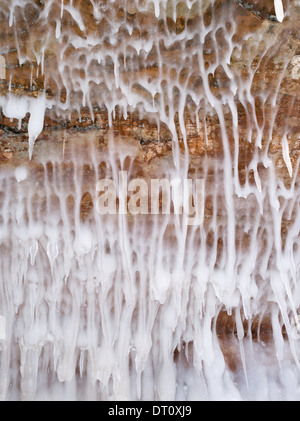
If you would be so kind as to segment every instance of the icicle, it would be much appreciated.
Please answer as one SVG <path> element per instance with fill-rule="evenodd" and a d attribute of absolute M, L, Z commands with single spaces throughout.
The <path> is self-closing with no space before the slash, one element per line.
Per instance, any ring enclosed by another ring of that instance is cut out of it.
<path fill-rule="evenodd" d="M 31 160 L 35 141 L 42 131 L 44 126 L 44 120 L 46 105 L 46 100 L 45 93 L 36 99 L 31 101 L 29 109 L 30 115 L 28 126 L 29 142 L 29 156 Z"/>
<path fill-rule="evenodd" d="M 290 157 L 289 151 L 289 147 L 287 137 L 285 134 L 282 139 L 282 152 L 285 164 L 286 164 L 290 176 L 291 178 L 293 174 L 293 170 Z"/>

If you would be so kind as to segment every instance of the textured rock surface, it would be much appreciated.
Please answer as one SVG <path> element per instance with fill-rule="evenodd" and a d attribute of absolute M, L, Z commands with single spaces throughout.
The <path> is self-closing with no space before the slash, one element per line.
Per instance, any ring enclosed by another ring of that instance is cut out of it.
<path fill-rule="evenodd" d="M 282 25 L 276 21 L 273 1 L 269 0 L 263 3 L 259 1 L 217 1 L 212 12 L 210 2 L 202 3 L 207 26 L 214 15 L 217 20 L 230 6 L 236 27 L 233 38 L 241 50 L 234 51 L 230 59 L 230 69 L 236 77 L 251 83 L 250 91 L 254 99 L 254 104 L 241 103 L 237 97 L 239 137 L 239 166 L 241 181 L 247 166 L 253 157 L 256 129 L 252 131 L 252 143 L 249 142 L 249 127 L 255 118 L 257 126 L 262 127 L 262 149 L 267 148 L 276 161 L 277 168 L 289 183 L 288 172 L 283 158 L 281 141 L 283 134 L 287 133 L 291 162 L 295 169 L 300 149 L 300 111 L 299 78 L 300 36 L 299 28 L 300 10 L 296 3 L 283 3 L 292 10 Z M 76 87 L 68 94 L 72 97 L 69 110 L 62 111 L 73 70 L 65 65 L 66 79 L 62 78 L 62 73 L 59 69 L 61 53 L 71 63 L 72 59 L 80 63 L 80 50 L 69 44 L 73 37 L 86 38 L 98 34 L 106 43 L 105 32 L 109 26 L 110 12 L 103 3 L 104 18 L 99 22 L 94 21 L 92 2 L 74 2 L 81 12 L 82 21 L 74 22 L 72 14 L 65 13 L 61 22 L 62 28 L 67 29 L 65 37 L 58 40 L 56 18 L 60 14 L 59 1 L 50 7 L 48 2 L 30 1 L 25 8 L 15 7 L 13 25 L 9 25 L 10 11 L 6 2 L 1 0 L 0 15 L 0 47 L 6 70 L 1 70 L 0 93 L 3 97 L 10 92 L 16 95 L 36 96 L 45 91 L 48 99 L 55 99 L 60 105 L 46 112 L 44 130 L 39 137 L 39 143 L 50 142 L 56 144 L 59 151 L 66 134 L 70 142 L 79 133 L 85 132 L 87 137 L 98 137 L 101 145 L 105 147 L 109 125 L 107 108 L 97 105 L 99 90 L 91 91 L 89 107 L 83 107 L 80 91 L 76 92 Z M 162 122 L 159 133 L 157 123 L 145 114 L 141 119 L 137 110 L 130 110 L 127 120 L 117 108 L 113 125 L 114 133 L 139 145 L 140 150 L 136 163 L 139 173 L 145 177 L 152 175 L 172 157 L 172 136 L 167 126 Z M 162 34 L 167 30 L 179 34 L 187 28 L 199 25 L 199 13 L 195 6 L 190 12 L 183 4 L 176 9 L 177 14 L 174 22 L 171 8 L 167 13 L 167 22 L 155 19 L 153 5 L 144 12 L 138 11 L 134 2 L 127 2 L 127 10 L 113 8 L 114 17 L 121 22 L 125 14 L 133 29 L 132 35 L 120 30 L 117 36 L 125 41 L 129 38 L 147 40 L 151 34 L 148 29 L 155 25 Z M 221 128 L 217 115 L 200 110 L 198 128 L 193 114 L 194 104 L 189 103 L 184 112 L 189 151 L 191 155 L 191 171 L 196 171 L 200 156 L 217 157 L 222 156 Z M 0 117 L 0 159 L 2 164 L 14 164 L 28 158 L 28 117 L 23 119 L 21 124 L 6 117 L 2 113 Z M 137 59 L 133 69 L 121 68 L 122 78 L 139 78 L 142 71 L 149 80 L 157 78 L 159 56 L 154 48 L 144 57 L 133 56 Z M 159 51 L 164 63 L 162 68 L 168 78 L 172 75 L 172 61 L 177 59 L 182 48 L 193 51 L 201 41 L 195 36 L 183 45 L 177 41 L 169 46 L 160 45 Z M 226 93 L 228 86 L 228 77 L 220 67 L 208 78 L 212 94 L 218 98 Z M 197 64 L 193 73 L 193 61 L 182 67 L 181 78 L 183 84 L 188 82 L 192 90 L 200 89 L 202 83 L 197 74 Z M 212 37 L 208 35 L 204 40 L 203 51 L 206 67 L 214 62 L 216 52 Z M 229 110 L 224 110 L 225 122 L 233 153 L 235 148 L 231 130 L 232 116 Z M 114 71 L 113 63 L 108 60 L 100 70 L 110 75 Z M 132 86 L 143 99 L 151 94 L 139 85 Z M 227 48 L 226 41 L 221 35 L 216 41 L 220 51 Z M 83 199 L 83 215 L 91 206 L 89 195 Z M 176 127 L 179 139 L 182 143 L 182 134 L 177 118 Z M 38 143 L 34 153 L 38 154 L 39 148 Z M 207 203 L 207 213 L 211 206 Z M 77 66 L 73 71 L 80 72 Z M 276 91 L 275 101 L 272 95 Z"/>
<path fill-rule="evenodd" d="M 288 186 L 291 182 L 287 161 L 283 155 L 282 138 L 286 136 L 292 170 L 296 171 L 300 148 L 300 34 L 299 30 L 300 6 L 295 2 L 284 2 L 284 7 L 290 11 L 283 23 L 276 22 L 273 0 L 262 1 L 216 1 L 213 10 L 209 1 L 203 2 L 204 24 L 196 5 L 189 10 L 183 3 L 178 5 L 175 18 L 171 6 L 166 10 L 166 19 L 156 18 L 153 3 L 143 11 L 137 9 L 134 1 L 127 1 L 127 11 L 114 5 L 110 10 L 103 1 L 103 17 L 97 21 L 93 13 L 92 1 L 72 1 L 80 14 L 80 18 L 66 11 L 60 20 L 60 1 L 28 1 L 25 8 L 15 7 L 12 26 L 10 23 L 10 10 L 6 1 L 0 0 L 0 51 L 3 58 L 0 62 L 0 96 L 37 97 L 45 92 L 48 101 L 54 105 L 46 110 L 44 128 L 35 145 L 32 162 L 28 163 L 28 115 L 20 122 L 9 118 L 0 112 L 0 163 L 9 169 L 26 162 L 37 179 L 53 175 L 53 165 L 49 162 L 44 169 L 39 157 L 64 155 L 65 163 L 62 167 L 62 179 L 66 182 L 74 177 L 75 171 L 69 146 L 74 143 L 75 156 L 85 157 L 88 142 L 95 143 L 97 151 L 107 151 L 110 132 L 120 138 L 125 148 L 134 149 L 133 175 L 146 179 L 157 176 L 172 165 L 174 136 L 166 122 L 151 109 L 151 103 L 160 103 L 165 94 L 165 106 L 161 109 L 167 116 L 174 105 L 174 124 L 181 151 L 184 151 L 185 135 L 180 117 L 180 89 L 189 91 L 182 112 L 190 156 L 189 175 L 203 175 L 203 158 L 213 167 L 224 154 L 224 127 L 232 157 L 238 155 L 238 171 L 241 184 L 248 178 L 252 186 L 257 183 L 251 163 L 255 154 L 267 155 L 276 162 L 276 170 Z M 217 316 L 216 329 L 227 364 L 234 369 L 243 364 L 235 357 L 239 352 L 230 341 L 230 336 L 238 336 L 235 313 L 230 317 L 225 309 Z M 199 105 L 193 98 L 193 92 L 200 96 L 206 81 L 199 73 L 199 58 L 193 54 L 198 48 L 201 52 L 203 71 L 211 67 L 213 71 L 207 75 L 208 91 L 219 102 L 232 92 L 232 79 L 239 82 L 238 94 L 233 97 L 237 112 L 237 135 L 233 129 L 234 113 L 224 101 L 219 114 L 206 104 L 206 96 Z M 95 176 L 95 168 L 87 165 L 82 168 L 82 196 L 80 200 L 80 220 L 88 222 L 95 205 L 89 190 Z M 268 312 L 254 318 L 250 324 L 243 319 L 244 333 L 265 343 L 273 341 L 271 317 Z M 205 228 L 208 232 L 206 243 L 208 251 L 216 244 L 215 233 L 208 230 L 212 219 L 225 220 L 221 197 L 218 211 L 214 212 L 213 198 L 208 195 L 205 205 Z M 121 105 L 112 109 L 111 97 L 119 95 L 121 104 L 126 95 L 118 89 L 118 78 L 137 98 L 136 103 L 125 110 Z M 246 251 L 251 249 L 251 235 L 245 232 L 242 217 L 236 228 L 236 247 Z M 197 35 L 196 28 L 203 24 L 208 28 L 212 19 L 221 20 L 224 15 L 228 15 L 226 26 L 217 31 L 209 31 L 203 40 Z M 115 44 L 104 35 L 112 30 L 111 21 L 122 22 L 126 17 L 132 32 L 126 31 L 121 25 L 115 35 Z M 229 50 L 228 38 L 237 46 L 230 54 L 227 73 L 222 66 L 213 67 Z M 153 28 L 156 33 L 176 41 L 168 43 L 161 42 L 147 50 L 147 43 L 153 34 Z M 281 237 L 284 244 L 288 229 L 297 211 L 297 202 L 291 218 L 283 216 Z M 101 63 L 86 59 L 104 46 L 109 53 Z M 226 247 L 221 234 L 215 250 L 217 265 Z M 218 178 L 218 169 L 206 175 L 211 191 Z M 127 56 L 118 50 L 118 67 L 112 59 L 117 46 L 125 44 Z M 131 44 L 141 42 L 145 49 L 138 55 Z M 151 88 L 156 82 L 161 84 L 159 94 L 153 96 Z M 257 170 L 263 180 L 265 172 L 264 165 L 259 163 Z M 258 235 L 262 248 L 267 241 L 258 230 Z M 74 198 L 70 197 L 67 208 L 74 208 Z M 101 47 L 94 42 L 95 33 L 101 40 Z M 172 86 L 172 93 L 168 93 L 168 86 Z M 145 111 L 148 104 L 151 112 Z"/>
<path fill-rule="evenodd" d="M 282 134 L 287 130 L 292 163 L 295 167 L 300 130 L 299 121 L 300 108 L 298 70 L 299 65 L 297 59 L 300 54 L 300 36 L 297 23 L 299 18 L 299 6 L 289 4 L 293 11 L 283 24 L 276 22 L 273 1 L 269 0 L 262 5 L 257 1 L 216 2 L 213 13 L 216 18 L 226 11 L 233 2 L 234 21 L 237 26 L 233 38 L 241 50 L 232 53 L 230 67 L 232 73 L 246 82 L 251 79 L 251 93 L 255 99 L 255 104 L 237 103 L 239 120 L 241 165 L 251 156 L 253 146 L 247 140 L 249 123 L 256 118 L 259 125 L 263 123 L 263 145 L 268 145 L 271 154 L 275 154 L 279 168 L 283 166 L 280 155 Z M 14 94 L 36 96 L 45 90 L 48 99 L 61 100 L 63 105 L 66 98 L 66 88 L 70 90 L 70 78 L 79 72 L 80 50 L 70 45 L 66 48 L 67 43 L 76 35 L 81 39 L 98 34 L 105 40 L 104 34 L 110 14 L 108 10 L 102 22 L 95 22 L 92 5 L 89 1 L 75 3 L 81 12 L 82 24 L 87 29 L 84 34 L 68 13 L 64 14 L 61 26 L 68 29 L 65 41 L 56 38 L 56 18 L 60 13 L 59 2 L 54 2 L 50 9 L 38 1 L 29 3 L 24 9 L 15 7 L 14 24 L 10 28 L 8 5 L 2 0 L 0 17 L 1 21 L 0 47 L 6 62 L 6 78 L 0 82 L 0 95 L 7 95 L 9 88 Z M 72 99 L 70 105 L 73 112 L 64 112 L 58 107 L 47 111 L 45 122 L 46 133 L 55 129 L 98 130 L 100 137 L 107 132 L 108 122 L 107 110 L 96 105 L 103 88 L 101 84 L 100 91 L 94 86 L 89 99 L 94 114 L 92 120 L 90 107 L 82 108 L 82 95 L 76 86 L 68 94 Z M 167 30 L 179 34 L 186 28 L 199 26 L 197 7 L 189 12 L 184 6 L 177 8 L 176 23 L 169 12 L 167 22 L 154 20 L 153 11 L 138 12 L 133 3 L 128 2 L 128 11 L 112 8 L 119 20 L 126 18 L 132 23 L 133 33 L 119 31 L 118 36 L 125 44 L 130 39 L 138 37 L 146 41 L 152 33 L 148 30 L 154 25 L 163 33 Z M 193 104 L 184 111 L 190 151 L 193 156 L 219 154 L 222 150 L 218 117 L 214 115 L 208 115 L 200 111 L 200 127 L 198 131 L 193 116 Z M 120 109 L 120 117 L 115 119 L 115 129 L 124 132 L 139 141 L 148 153 L 146 161 L 157 155 L 157 128 L 145 117 L 142 122 L 134 111 L 129 111 L 130 118 L 124 120 Z M 134 70 L 119 69 L 123 77 L 139 78 L 141 72 L 151 79 L 157 78 L 158 53 L 154 49 L 144 57 L 137 58 Z M 172 61 L 176 59 L 182 48 L 194 51 L 200 38 L 194 37 L 184 46 L 177 41 L 169 46 L 160 45 L 159 49 L 164 63 L 162 68 L 168 78 L 171 74 Z M 27 122 L 25 118 L 21 128 L 2 115 L 1 126 L 3 133 L 2 159 L 7 159 L 6 136 L 27 133 Z M 226 93 L 229 78 L 220 67 L 209 78 L 211 93 L 218 98 Z M 188 75 L 192 90 L 197 90 L 201 84 L 195 63 L 195 74 L 190 68 L 191 64 L 187 63 L 187 67 L 183 67 L 180 77 L 183 85 Z M 212 38 L 208 35 L 204 41 L 203 51 L 207 65 L 215 61 L 215 49 Z M 159 139 L 165 144 L 171 141 L 171 134 L 163 124 Z M 131 88 L 146 99 L 151 94 L 138 84 Z M 108 61 L 101 67 L 101 72 L 113 73 L 113 63 Z M 230 112 L 224 111 L 229 135 L 232 122 Z M 226 49 L 226 41 L 221 37 L 216 40 L 220 50 Z M 58 71 L 61 54 L 65 57 L 64 72 Z M 208 24 L 213 12 L 208 7 L 204 16 Z M 270 126 L 273 119 L 276 123 L 272 129 L 272 141 L 268 144 Z M 73 60 L 75 69 L 67 67 Z M 182 138 L 177 120 L 178 137 Z M 82 119 L 78 120 L 78 106 Z M 275 101 L 271 94 L 277 92 Z M 252 136 L 257 136 L 254 129 Z M 84 55 L 86 49 L 81 48 Z"/>

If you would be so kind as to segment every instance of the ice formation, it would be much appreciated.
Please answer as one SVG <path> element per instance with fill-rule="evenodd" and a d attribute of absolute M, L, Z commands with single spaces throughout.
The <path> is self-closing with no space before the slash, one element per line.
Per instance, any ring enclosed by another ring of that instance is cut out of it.
<path fill-rule="evenodd" d="M 284 11 L 283 7 L 282 0 L 274 0 L 275 7 L 275 11 L 277 19 L 280 22 L 282 22 L 284 18 Z"/>
<path fill-rule="evenodd" d="M 5 66 L 6 66 L 5 58 L 2 56 L 0 56 L 0 79 L 5 79 L 6 77 L 6 70 Z"/>
<path fill-rule="evenodd" d="M 245 38 L 236 36 L 235 3 L 227 1 L 219 14 L 214 14 L 215 1 L 144 0 L 90 1 L 89 16 L 95 24 L 90 28 L 81 2 L 48 0 L 39 12 L 38 27 L 45 29 L 37 47 L 32 27 L 32 44 L 23 49 L 17 25 L 29 6 L 38 8 L 34 0 L 0 1 L 1 12 L 15 30 L 19 64 L 35 61 L 45 78 L 45 90 L 36 97 L 15 95 L 11 92 L 0 100 L 4 116 L 21 122 L 28 116 L 29 152 L 38 170 L 38 175 L 28 167 L 0 168 L 0 241 L 0 399 L 155 399 L 159 400 L 252 399 L 300 399 L 299 340 L 292 334 L 300 304 L 300 229 L 298 164 L 291 160 L 287 131 L 282 137 L 282 155 L 290 177 L 288 186 L 277 174 L 275 164 L 268 154 L 268 146 L 272 141 L 278 107 L 277 98 L 280 83 L 292 58 L 292 51 L 286 53 L 280 77 L 272 87 L 266 83 L 255 97 L 253 86 L 258 65 L 281 47 L 277 34 L 252 33 L 257 50 L 242 51 Z M 127 215 L 103 216 L 96 211 L 97 181 L 105 176 L 118 183 L 119 170 L 125 170 L 134 177 L 133 163 L 138 152 L 135 147 L 125 147 L 127 139 L 116 139 L 113 128 L 116 111 L 125 119 L 134 112 L 160 125 L 165 124 L 172 136 L 173 162 L 163 169 L 162 177 L 188 179 L 190 158 L 186 123 L 188 114 L 198 127 L 204 141 L 209 142 L 209 118 L 215 117 L 219 128 L 222 157 L 218 159 L 206 157 L 198 161 L 204 183 L 207 208 L 204 224 L 188 227 L 172 214 L 128 219 Z M 71 138 L 64 144 L 64 153 L 58 156 L 47 141 L 42 153 L 34 157 L 34 143 L 42 133 L 45 115 L 51 110 L 66 120 L 76 113 L 81 117 L 81 107 L 88 107 L 93 119 L 95 107 L 106 110 L 110 126 L 107 136 L 108 150 L 103 152 L 96 139 L 89 139 L 80 154 Z M 235 371 L 228 365 L 217 331 L 217 320 L 224 311 L 235 318 L 236 330 L 228 345 L 240 357 Z M 273 339 L 267 344 L 251 335 L 252 323 L 260 322 L 268 316 L 273 329 Z M 242 141 L 254 144 L 252 158 L 245 164 L 243 181 L 239 176 Z M 93 208 L 87 221 L 81 218 L 81 199 L 88 191 Z M 246 109 L 247 140 L 240 137 L 239 108 Z M 243 53 L 250 65 L 243 76 L 232 64 Z M 45 63 L 51 45 L 56 56 L 48 72 Z M 282 2 L 275 0 L 276 20 L 283 21 Z M 210 79 L 220 73 L 222 82 L 215 92 Z M 46 95 L 46 83 L 55 84 L 57 93 L 50 97 Z M 256 99 L 262 102 L 263 117 L 256 116 Z M 282 228 L 285 223 L 288 228 L 283 238 Z M 255 64 L 258 49 L 260 56 Z"/>
<path fill-rule="evenodd" d="M 15 170 L 14 174 L 17 181 L 19 183 L 25 180 L 27 180 L 26 179 L 28 175 L 28 171 L 26 167 L 24 166 L 18 166 Z"/>

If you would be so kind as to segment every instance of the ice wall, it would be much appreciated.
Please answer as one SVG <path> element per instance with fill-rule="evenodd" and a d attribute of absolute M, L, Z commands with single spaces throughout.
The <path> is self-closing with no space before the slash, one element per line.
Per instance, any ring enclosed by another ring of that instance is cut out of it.
<path fill-rule="evenodd" d="M 282 131 L 282 156 L 289 175 L 288 184 L 279 176 L 268 149 L 276 127 L 279 88 L 293 55 L 293 50 L 283 53 L 278 79 L 255 86 L 259 65 L 280 51 L 282 31 L 242 33 L 235 14 L 237 5 L 231 2 L 197 1 L 91 1 L 87 7 L 80 2 L 48 0 L 40 10 L 34 1 L 1 3 L 2 12 L 15 30 L 19 64 L 36 61 L 45 77 L 45 89 L 36 98 L 9 93 L 0 99 L 3 115 L 21 122 L 28 114 L 29 156 L 34 156 L 34 143 L 43 130 L 44 115 L 51 110 L 67 119 L 75 110 L 80 117 L 82 107 L 88 106 L 92 117 L 96 107 L 106 110 L 112 128 L 117 108 L 125 119 L 132 113 L 167 126 L 172 136 L 173 160 L 161 175 L 170 178 L 188 178 L 190 161 L 187 116 L 199 127 L 199 141 L 210 142 L 206 117 L 215 117 L 223 155 L 217 159 L 202 158 L 198 163 L 205 184 L 205 223 L 190 228 L 172 215 L 155 215 L 130 219 L 123 215 L 101 217 L 96 210 L 96 181 L 106 176 L 118 183 L 118 170 L 126 170 L 133 178 L 136 149 L 126 148 L 126 139 L 115 140 L 113 129 L 107 134 L 108 151 L 101 150 L 96 139 L 85 143 L 82 154 L 69 140 L 69 151 L 59 156 L 51 153 L 51 146 L 34 158 L 34 164 L 24 163 L 16 168 L 1 168 L 0 293 L 0 336 L 2 347 L 0 358 L 0 394 L 3 399 L 69 398 L 104 399 L 299 399 L 299 341 L 298 328 L 300 251 L 299 244 L 299 199 L 298 164 L 289 151 L 289 126 Z M 224 310 L 235 317 L 237 334 L 228 341 L 240 361 L 233 371 L 224 356 L 217 330 L 218 315 Z M 266 345 L 264 341 L 251 339 L 251 322 L 269 316 L 274 338 Z M 18 34 L 19 21 L 25 18 L 28 5 L 39 11 L 26 48 Z M 241 144 L 245 141 L 253 144 L 252 155 L 241 176 Z M 82 219 L 81 199 L 88 191 L 93 206 L 88 219 Z M 290 4 L 286 3 L 283 17 L 281 2 L 275 2 L 274 12 L 280 22 L 289 17 Z M 246 111 L 246 127 L 241 127 L 239 117 L 241 107 Z M 48 73 L 49 50 L 54 51 L 53 68 Z M 235 64 L 242 58 L 249 65 L 245 71 Z M 46 95 L 46 86 L 54 82 L 53 96 Z M 249 37 L 254 37 L 253 50 L 244 46 Z M 262 103 L 262 119 L 257 114 L 257 98 Z M 43 38 L 36 43 L 37 29 L 43 28 Z M 244 327 L 245 319 L 248 325 L 247 336 Z"/>

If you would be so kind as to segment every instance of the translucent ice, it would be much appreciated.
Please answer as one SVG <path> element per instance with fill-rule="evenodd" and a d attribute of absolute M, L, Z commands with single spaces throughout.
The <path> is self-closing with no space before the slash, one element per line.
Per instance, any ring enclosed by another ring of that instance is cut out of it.
<path fill-rule="evenodd" d="M 22 181 L 26 180 L 26 179 L 28 176 L 28 170 L 26 166 L 20 166 L 16 168 L 14 173 L 15 175 L 15 177 L 19 184 Z"/>

